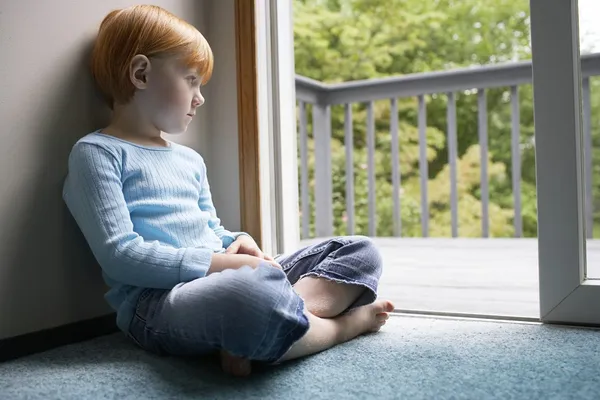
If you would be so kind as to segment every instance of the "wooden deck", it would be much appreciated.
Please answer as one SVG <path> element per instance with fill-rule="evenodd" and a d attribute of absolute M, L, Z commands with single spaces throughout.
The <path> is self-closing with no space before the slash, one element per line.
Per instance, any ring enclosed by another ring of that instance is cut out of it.
<path fill-rule="evenodd" d="M 538 246 L 536 239 L 504 239 L 384 238 L 374 238 L 375 242 L 382 252 L 385 264 L 378 295 L 393 301 L 397 309 L 539 318 Z M 588 276 L 600 279 L 600 240 L 588 241 Z M 301 244 L 306 245 L 319 240 L 303 240 Z"/>

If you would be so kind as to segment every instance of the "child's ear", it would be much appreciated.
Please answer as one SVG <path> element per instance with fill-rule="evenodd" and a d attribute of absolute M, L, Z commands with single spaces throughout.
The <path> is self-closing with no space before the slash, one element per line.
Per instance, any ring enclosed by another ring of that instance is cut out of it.
<path fill-rule="evenodd" d="M 140 55 L 138 54 L 132 58 L 129 71 L 130 75 L 130 79 L 134 86 L 138 89 L 145 89 L 147 85 L 148 77 L 148 73 L 150 72 L 151 66 L 150 60 L 144 55 Z"/>

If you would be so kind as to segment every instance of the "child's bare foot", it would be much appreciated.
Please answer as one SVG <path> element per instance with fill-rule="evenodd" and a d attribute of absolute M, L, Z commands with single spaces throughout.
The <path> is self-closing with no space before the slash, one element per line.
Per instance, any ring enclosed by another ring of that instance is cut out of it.
<path fill-rule="evenodd" d="M 250 375 L 251 371 L 251 361 L 245 358 L 234 356 L 227 352 L 222 349 L 220 355 L 221 361 L 221 365 L 224 372 L 236 376 L 246 376 Z"/>
<path fill-rule="evenodd" d="M 341 340 L 345 342 L 365 333 L 379 331 L 386 322 L 389 317 L 388 312 L 394 311 L 394 306 L 390 301 L 384 300 L 377 300 L 370 304 L 356 308 L 341 316 L 336 318 L 340 322 L 342 330 L 342 335 Z"/>

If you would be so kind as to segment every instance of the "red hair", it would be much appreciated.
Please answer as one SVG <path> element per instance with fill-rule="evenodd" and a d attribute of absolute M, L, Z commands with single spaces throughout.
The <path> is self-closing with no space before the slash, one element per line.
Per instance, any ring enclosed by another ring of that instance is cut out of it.
<path fill-rule="evenodd" d="M 135 55 L 142 54 L 148 57 L 159 56 L 180 56 L 186 67 L 196 69 L 204 84 L 210 79 L 213 68 L 213 53 L 206 39 L 195 27 L 160 7 L 151 5 L 137 5 L 123 9 L 111 11 L 102 21 L 92 53 L 91 62 L 91 70 L 93 78 L 105 97 L 111 109 L 115 101 L 126 103 L 133 97 L 135 89 L 129 78 L 130 62 Z"/>

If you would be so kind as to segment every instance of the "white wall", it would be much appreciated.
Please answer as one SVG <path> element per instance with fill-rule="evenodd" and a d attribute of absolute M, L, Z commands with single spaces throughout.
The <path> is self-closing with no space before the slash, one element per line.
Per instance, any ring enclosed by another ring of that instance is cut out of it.
<path fill-rule="evenodd" d="M 105 289 L 99 269 L 61 199 L 61 192 L 69 151 L 78 138 L 106 124 L 108 113 L 94 91 L 87 67 L 90 44 L 104 15 L 113 9 L 138 3 L 124 0 L 89 1 L 59 0 L 49 2 L 0 0 L 0 298 L 0 339 L 99 316 L 110 312 L 103 299 Z M 237 230 L 240 224 L 238 175 L 235 56 L 233 0 L 157 0 L 152 3 L 162 6 L 196 25 L 210 41 L 216 56 L 214 77 L 205 90 L 207 101 L 187 133 L 174 139 L 199 151 L 207 161 L 216 206 L 227 228 Z"/>

